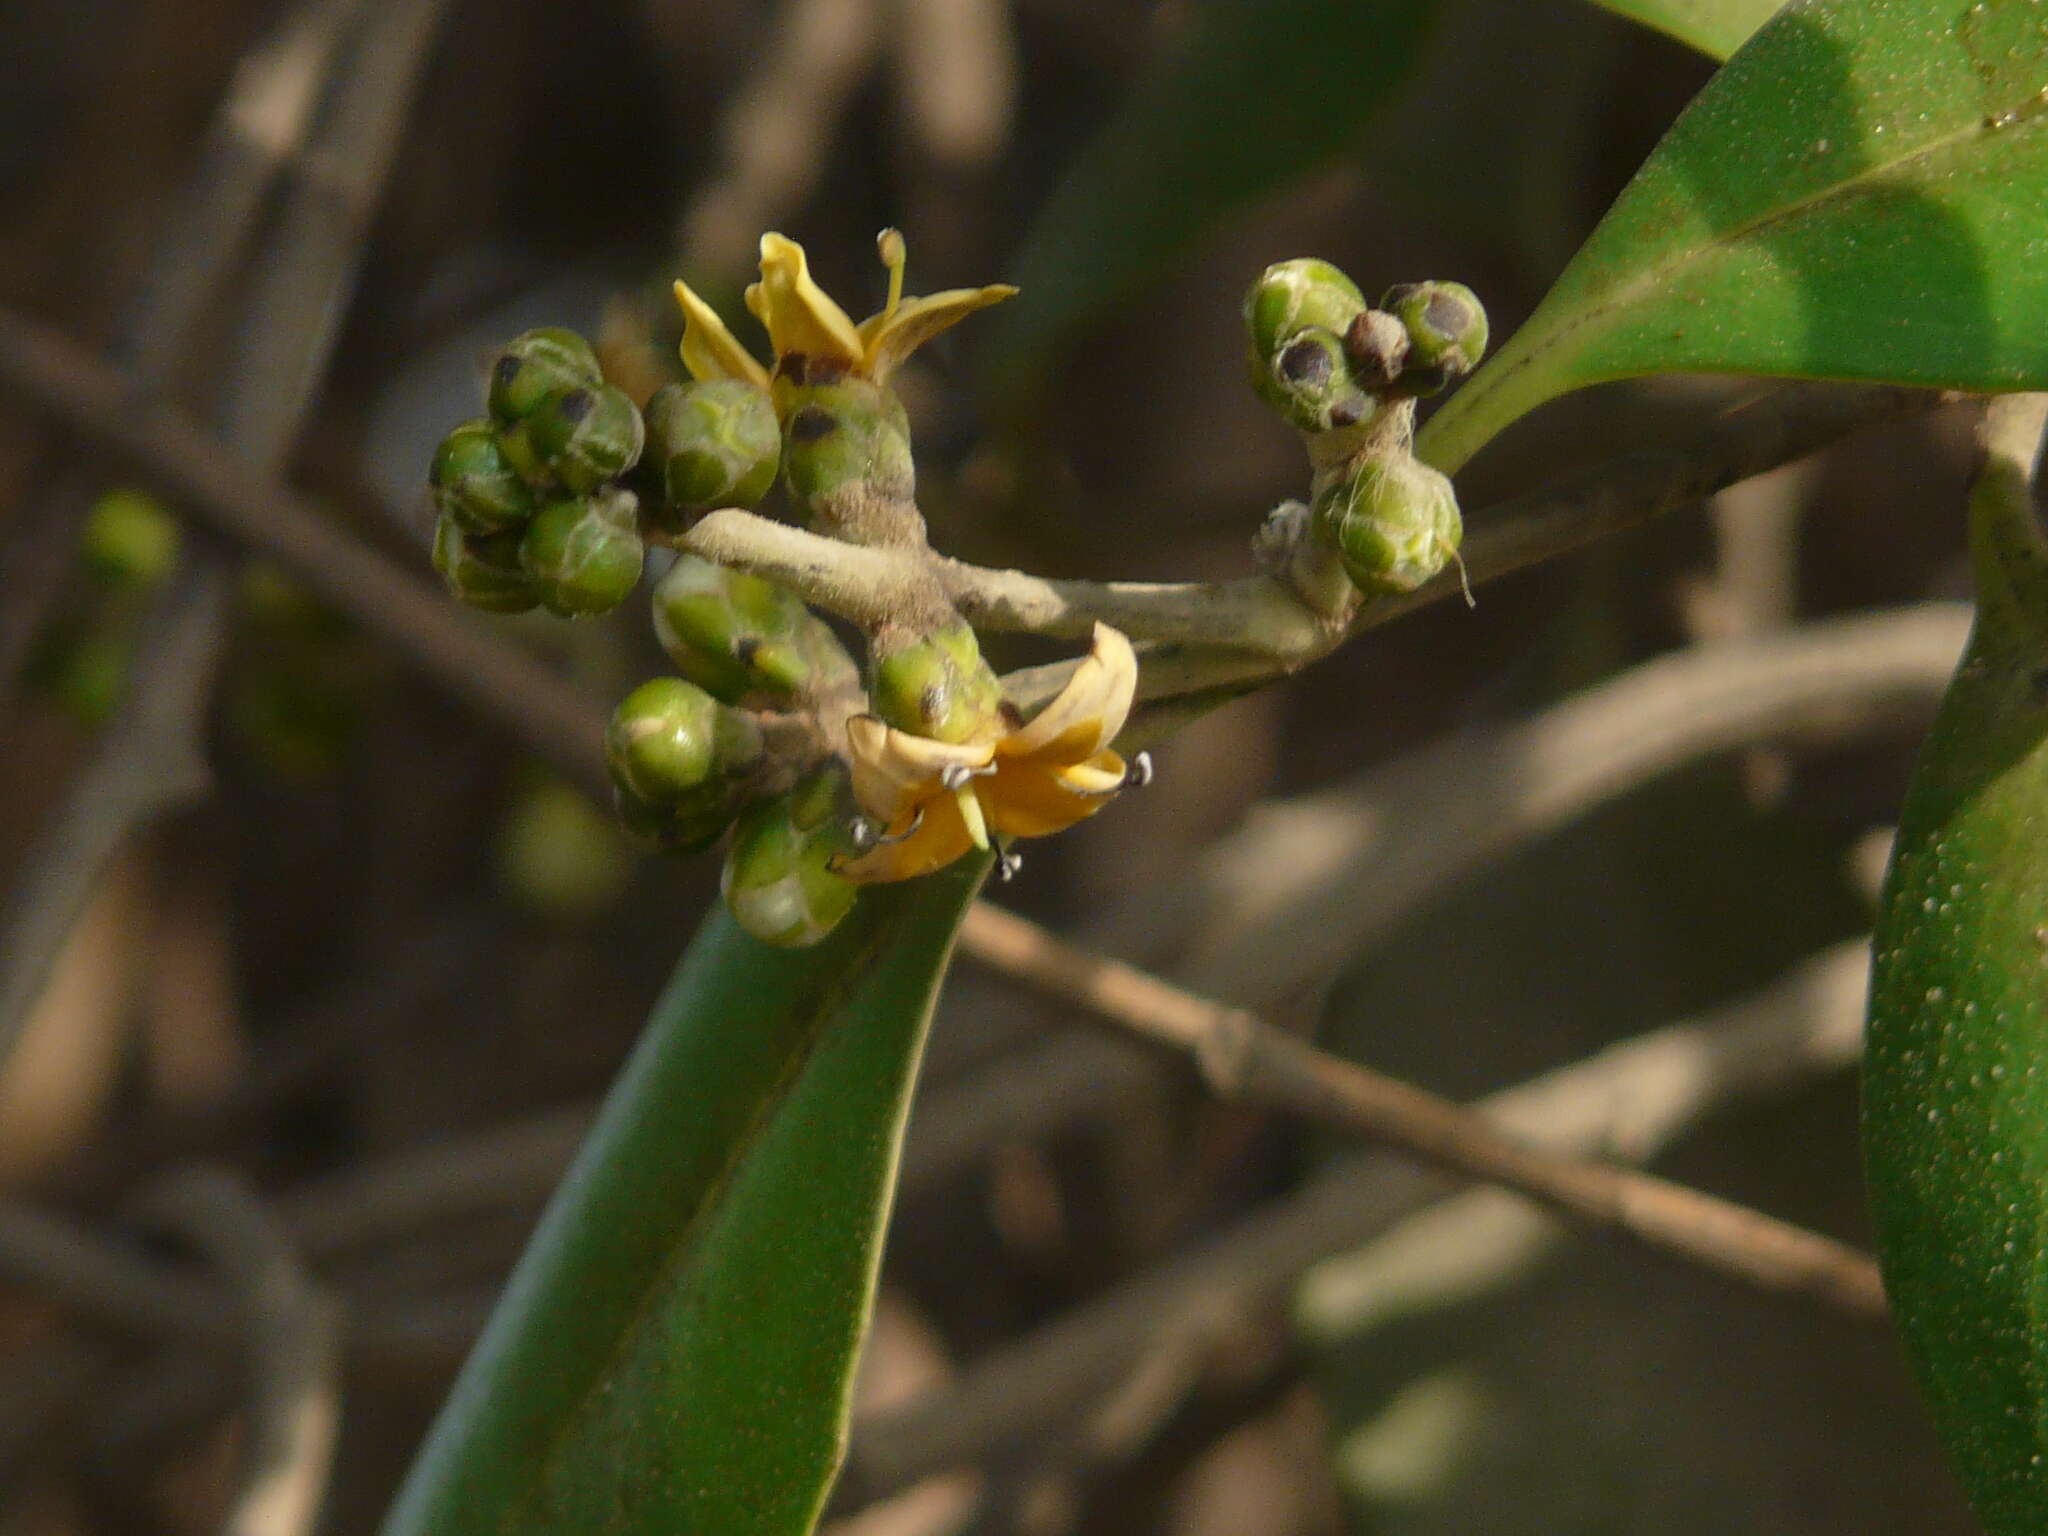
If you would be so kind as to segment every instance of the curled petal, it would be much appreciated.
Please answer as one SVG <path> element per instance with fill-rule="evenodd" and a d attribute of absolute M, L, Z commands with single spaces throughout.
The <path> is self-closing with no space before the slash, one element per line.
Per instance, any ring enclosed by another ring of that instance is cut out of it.
<path fill-rule="evenodd" d="M 686 320 L 680 351 L 682 360 L 695 380 L 736 379 L 765 389 L 770 379 L 766 369 L 739 343 L 713 308 L 680 279 L 674 283 L 674 292 Z"/>
<path fill-rule="evenodd" d="M 889 827 L 906 824 L 918 806 L 952 796 L 941 781 L 947 769 L 958 768 L 971 772 L 988 766 L 994 751 L 988 744 L 950 744 L 900 731 L 869 715 L 855 716 L 847 725 L 848 758 L 854 795 L 864 811 Z"/>
<path fill-rule="evenodd" d="M 957 289 L 908 299 L 862 322 L 857 331 L 863 348 L 862 372 L 879 382 L 885 382 L 892 372 L 919 347 L 973 313 L 1013 296 L 1018 290 L 1012 285 L 997 284 L 974 289 Z"/>
<path fill-rule="evenodd" d="M 745 290 L 746 307 L 766 326 L 777 359 L 793 353 L 839 360 L 850 370 L 860 370 L 865 355 L 860 336 L 849 316 L 810 277 L 803 247 L 779 234 L 771 233 L 761 236 L 760 280 Z"/>
<path fill-rule="evenodd" d="M 946 867 L 969 851 L 974 844 L 956 795 L 944 793 L 924 803 L 921 818 L 906 815 L 900 826 L 892 826 L 882 842 L 857 857 L 842 861 L 835 866 L 837 874 L 856 883 L 883 883 L 915 878 Z"/>
<path fill-rule="evenodd" d="M 1058 764 L 1080 764 L 1104 750 L 1124 727 L 1132 704 L 1137 680 L 1137 660 L 1129 641 L 1120 631 L 1099 622 L 1094 627 L 1092 648 L 1060 693 L 1030 722 L 1001 741 L 998 751 L 1006 758 L 1031 758 Z"/>
<path fill-rule="evenodd" d="M 1100 810 L 1126 781 L 1125 763 L 1116 753 L 1104 752 L 1085 763 L 1065 766 L 1009 761 L 1001 765 L 993 782 L 982 787 L 982 798 L 990 826 L 1002 837 L 1042 837 L 1061 831 Z"/>

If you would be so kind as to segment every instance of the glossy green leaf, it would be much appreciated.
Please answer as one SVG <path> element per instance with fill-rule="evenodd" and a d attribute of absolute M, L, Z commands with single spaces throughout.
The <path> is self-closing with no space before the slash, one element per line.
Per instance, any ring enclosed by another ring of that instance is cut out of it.
<path fill-rule="evenodd" d="M 1866 1171 L 1888 1296 L 1945 1444 L 1980 1517 L 1994 1536 L 2037 1536 L 2048 1527 L 2048 1070 L 2042 1070 L 2048 1031 L 2048 650 L 2048 551 L 2035 516 L 2029 473 L 2048 402 L 2029 395 L 1995 405 L 1986 437 L 1991 456 L 1972 499 L 1979 614 L 1964 660 L 1941 705 L 1906 796 L 1875 937 L 1863 1114 Z"/>
<path fill-rule="evenodd" d="M 1684 43 L 1714 59 L 1726 59 L 1777 10 L 1783 0 L 1595 0 L 1605 8 Z"/>
<path fill-rule="evenodd" d="M 2024 0 L 1793 0 L 1733 56 L 1676 123 L 1524 327 L 1427 424 L 1418 451 L 1452 472 L 1509 422 L 1560 393 L 1600 381 L 1673 370 L 1883 381 L 1990 391 L 2040 387 L 2048 375 L 2048 6 Z"/>
<path fill-rule="evenodd" d="M 801 1536 L 811 1530 L 843 1452 L 851 1374 L 872 1299 L 907 1107 L 937 986 L 959 921 L 987 865 L 970 859 L 935 877 L 869 891 L 834 935 L 812 950 L 774 950 L 743 935 L 721 908 L 694 941 L 574 1165 L 556 1194 L 386 1522 L 384 1536 L 517 1536 L 572 1532 L 606 1536 Z"/>
<path fill-rule="evenodd" d="M 1010 388 L 1028 385 L 1054 358 L 1058 344 L 1079 323 L 1165 269 L 1175 256 L 1258 198 L 1314 173 L 1356 142 L 1371 118 L 1402 84 L 1434 5 L 1432 0 L 1206 0 L 1186 19 L 1184 31 L 1125 104 L 1082 151 L 1041 212 L 1014 266 L 1012 278 L 1029 299 L 999 312 L 988 355 L 991 373 Z M 1278 249 L 1274 260 L 1302 253 Z"/>

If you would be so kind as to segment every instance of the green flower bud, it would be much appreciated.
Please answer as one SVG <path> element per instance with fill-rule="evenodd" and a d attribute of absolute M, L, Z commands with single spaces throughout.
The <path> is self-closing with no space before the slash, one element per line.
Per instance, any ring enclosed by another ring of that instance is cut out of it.
<path fill-rule="evenodd" d="M 601 614 L 617 606 L 632 592 L 641 574 L 645 550 L 637 526 L 637 498 L 630 492 L 614 488 L 585 497 L 564 498 L 545 503 L 529 522 L 519 544 L 519 561 L 534 580 L 539 599 L 553 613 L 566 617 Z"/>
<path fill-rule="evenodd" d="M 657 520 L 674 531 L 682 531 L 696 515 L 720 506 L 754 507 L 766 496 L 774 483 L 782 452 L 781 430 L 769 393 L 739 379 L 665 385 L 649 399 L 645 412 L 650 466 L 662 489 L 662 511 Z"/>
<path fill-rule="evenodd" d="M 1253 384 L 1262 399 L 1300 431 L 1318 433 L 1360 425 L 1372 417 L 1378 405 L 1357 378 L 1340 334 L 1313 326 L 1300 331 L 1265 362 L 1253 357 Z"/>
<path fill-rule="evenodd" d="M 436 452 L 428 475 L 438 510 L 460 523 L 467 532 L 489 536 L 518 527 L 531 517 L 537 506 L 527 484 L 502 451 L 497 432 L 490 421 L 481 419 L 460 425 L 443 440 Z"/>
<path fill-rule="evenodd" d="M 541 600 L 535 581 L 522 565 L 520 540 L 517 534 L 482 536 L 469 533 L 452 516 L 444 514 L 437 523 L 432 561 L 453 594 L 467 605 L 492 612 L 513 613 L 528 611 Z"/>
<path fill-rule="evenodd" d="M 177 519 L 157 501 L 136 489 L 115 489 L 101 496 L 92 506 L 83 530 L 82 551 L 91 576 L 111 587 L 126 589 L 152 586 L 169 573 L 177 555 L 180 539 Z"/>
<path fill-rule="evenodd" d="M 795 509 L 808 518 L 837 493 L 858 490 L 877 500 L 907 500 L 915 494 L 915 474 L 907 415 L 894 393 L 863 378 L 847 377 L 834 382 L 790 387 L 780 400 L 784 432 L 783 475 Z"/>
<path fill-rule="evenodd" d="M 1456 552 L 1462 539 L 1462 521 L 1451 482 L 1439 472 L 1407 456 L 1368 459 L 1346 471 L 1334 473 L 1318 489 L 1313 511 L 1316 536 L 1337 553 L 1351 579 L 1364 592 L 1371 595 L 1411 592 L 1439 573 Z"/>
<path fill-rule="evenodd" d="M 623 391 L 609 385 L 574 389 L 546 398 L 523 422 L 532 446 L 544 469 L 571 492 L 588 493 L 625 473 L 637 463 L 643 447 L 645 427 L 638 409 Z"/>
<path fill-rule="evenodd" d="M 1472 371 L 1486 351 L 1489 335 L 1486 313 L 1473 291 L 1455 282 L 1435 281 L 1397 286 L 1389 291 L 1379 307 L 1400 319 L 1409 336 L 1409 350 L 1401 380 L 1404 393 L 1432 394 L 1451 380 Z"/>
<path fill-rule="evenodd" d="M 607 760 L 617 785 L 643 801 L 678 802 L 718 780 L 736 780 L 758 764 L 763 750 L 759 726 L 751 714 L 721 704 L 696 685 L 679 678 L 657 678 L 628 693 L 613 714 L 606 735 Z"/>
<path fill-rule="evenodd" d="M 1303 329 L 1312 328 L 1342 335 L 1367 305 L 1358 287 L 1334 265 L 1314 258 L 1301 258 L 1270 265 L 1248 291 L 1243 307 L 1255 374 L 1270 369 L 1278 352 Z"/>
<path fill-rule="evenodd" d="M 508 424 L 524 419 L 551 396 L 581 388 L 594 388 L 602 383 L 601 369 L 589 344 L 573 331 L 555 326 L 527 331 L 514 339 L 497 355 L 491 371 L 488 402 L 491 413 Z"/>
<path fill-rule="evenodd" d="M 1000 684 L 980 653 L 973 631 L 963 623 L 922 638 L 892 643 L 885 637 L 878 637 L 871 671 L 870 694 L 875 713 L 886 723 L 916 735 L 954 744 L 988 736 L 1001 717 L 1002 697 Z"/>
<path fill-rule="evenodd" d="M 835 634 L 794 595 L 752 573 L 725 568 L 688 554 L 680 556 L 655 589 L 652 607 L 657 638 L 681 674 L 726 704 L 786 709 L 807 694 L 814 696 L 853 685 L 856 668 Z"/>
<path fill-rule="evenodd" d="M 750 808 L 738 821 L 723 873 L 722 891 L 738 926 L 762 942 L 782 947 L 804 947 L 821 941 L 851 910 L 859 889 L 834 871 L 834 862 L 852 851 L 840 773 L 829 771 L 806 782 L 788 796 Z"/>

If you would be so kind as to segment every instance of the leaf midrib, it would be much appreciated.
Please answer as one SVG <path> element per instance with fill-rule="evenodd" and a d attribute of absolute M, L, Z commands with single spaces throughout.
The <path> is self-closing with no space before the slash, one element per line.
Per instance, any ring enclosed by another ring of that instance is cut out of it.
<path fill-rule="evenodd" d="M 1644 268 L 1636 276 L 1600 294 L 1597 302 L 1551 333 L 1541 346 L 1524 353 L 1499 373 L 1489 393 L 1497 393 L 1517 375 L 1556 350 L 1565 340 L 1622 313 L 1637 295 L 1664 282 L 1693 263 L 1722 252 L 1768 227 L 1797 217 L 1830 201 L 1854 194 L 1919 163 L 1962 146 L 1978 137 L 2018 135 L 2036 126 L 2048 111 L 2048 102 L 2032 97 L 2015 122 L 1992 127 L 1981 117 L 1967 127 L 1939 137 L 1894 160 L 1869 167 L 1796 200 L 1717 232 L 1706 242 L 1681 251 L 1664 262 Z M 1577 380 L 1579 384 L 1605 381 L 1596 377 Z"/>
<path fill-rule="evenodd" d="M 767 1094 L 742 1135 L 734 1139 L 732 1151 L 707 1187 L 706 1195 L 679 1236 L 589 1380 L 544 1439 L 536 1460 L 536 1472 L 522 1497 L 508 1505 L 497 1530 L 508 1533 L 520 1528 L 513 1521 L 541 1504 L 564 1446 L 586 1420 L 615 1368 L 641 1334 L 658 1298 L 667 1295 L 677 1270 L 697 1252 L 701 1240 L 737 1174 L 764 1139 L 785 1102 L 811 1062 L 835 1008 L 855 993 L 873 974 L 890 942 L 893 925 L 882 921 L 850 959 L 845 969 L 812 1000 L 803 1048 L 791 1053 L 791 1063 Z"/>

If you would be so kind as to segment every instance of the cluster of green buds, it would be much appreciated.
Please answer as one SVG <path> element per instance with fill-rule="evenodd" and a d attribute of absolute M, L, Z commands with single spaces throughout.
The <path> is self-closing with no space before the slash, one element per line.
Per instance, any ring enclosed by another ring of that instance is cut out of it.
<path fill-rule="evenodd" d="M 643 683 L 617 706 L 605 747 L 619 815 L 630 831 L 664 851 L 701 852 L 729 833 L 722 890 L 739 926 L 769 944 L 818 942 L 850 911 L 861 885 L 917 878 L 979 849 L 1000 851 L 1009 870 L 1012 840 L 1049 835 L 1086 818 L 1150 770 L 1142 754 L 1128 764 L 1110 747 L 1133 705 L 1138 662 L 1127 638 L 1103 625 L 1067 685 L 1028 722 L 1009 704 L 973 633 L 936 581 L 868 624 L 865 675 L 834 630 L 793 594 L 760 577 L 679 552 L 653 591 L 653 627 L 677 674 Z M 924 552 L 907 415 L 889 380 L 918 346 L 1014 291 L 1003 284 L 905 297 L 902 237 L 885 230 L 877 246 L 890 278 L 885 308 L 857 324 L 811 280 L 802 248 L 778 234 L 763 236 L 760 275 L 745 300 L 768 334 L 772 359 L 757 359 L 687 284 L 675 285 L 686 321 L 680 355 L 691 379 L 657 388 L 641 409 L 601 380 L 591 348 L 565 330 L 530 331 L 507 347 L 492 371 L 488 417 L 461 426 L 440 446 L 430 478 L 440 512 L 435 561 L 457 596 L 484 609 L 598 613 L 618 604 L 638 581 L 647 541 L 688 551 L 692 528 L 711 509 L 756 507 L 780 484 L 790 512 L 822 535 L 871 547 Z"/>
<path fill-rule="evenodd" d="M 490 372 L 487 416 L 460 425 L 438 446 L 429 475 L 438 512 L 433 561 L 455 596 L 472 606 L 503 614 L 539 607 L 565 617 L 594 616 L 618 606 L 638 582 L 644 558 L 638 496 L 620 482 L 640 461 L 646 429 L 639 410 L 624 392 L 605 383 L 591 347 L 572 331 L 548 327 L 521 334 L 498 354 Z"/>
<path fill-rule="evenodd" d="M 1489 329 L 1483 308 L 1468 287 L 1440 281 L 1395 286 L 1373 307 L 1349 277 L 1327 261 L 1302 258 L 1274 264 L 1252 285 L 1244 305 L 1252 385 L 1260 397 L 1303 435 L 1313 468 L 1311 526 L 1315 540 L 1337 558 L 1356 589 L 1369 596 L 1410 592 L 1437 575 L 1458 553 L 1463 522 L 1448 478 L 1412 457 L 1413 400 L 1436 392 L 1474 368 L 1486 350 Z"/>
<path fill-rule="evenodd" d="M 680 675 L 648 681 L 621 701 L 610 722 L 605 745 L 619 813 L 630 832 L 661 851 L 702 852 L 733 828 L 722 881 L 728 906 L 745 931 L 778 946 L 816 943 L 850 910 L 857 888 L 835 868 L 856 850 L 857 810 L 847 793 L 845 769 L 803 736 L 805 712 L 858 696 L 858 668 L 836 635 L 796 597 L 762 578 L 681 554 L 654 591 L 655 634 Z"/>

